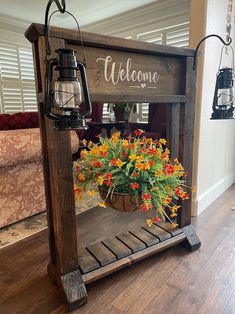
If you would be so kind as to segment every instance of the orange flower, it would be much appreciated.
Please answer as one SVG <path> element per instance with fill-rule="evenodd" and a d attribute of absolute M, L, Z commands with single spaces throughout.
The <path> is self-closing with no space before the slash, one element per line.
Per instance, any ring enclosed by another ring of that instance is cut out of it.
<path fill-rule="evenodd" d="M 148 227 L 150 227 L 154 224 L 153 223 L 152 219 L 148 219 L 146 220 Z"/>
<path fill-rule="evenodd" d="M 82 158 L 89 153 L 88 152 L 86 149 L 83 149 L 80 153 L 80 158 Z"/>
<path fill-rule="evenodd" d="M 113 133 L 111 138 L 114 143 L 118 141 L 120 137 L 120 132 L 116 132 L 114 133 Z"/>
<path fill-rule="evenodd" d="M 84 174 L 80 173 L 79 173 L 77 177 L 78 181 L 83 182 L 85 181 L 85 177 Z"/>
<path fill-rule="evenodd" d="M 117 167 L 120 168 L 122 167 L 123 163 L 120 159 L 117 159 L 116 164 Z"/>
<path fill-rule="evenodd" d="M 93 161 L 91 165 L 93 169 L 94 168 L 102 168 L 102 163 L 101 162 L 96 160 L 97 161 Z"/>
<path fill-rule="evenodd" d="M 99 150 L 97 146 L 95 146 L 91 148 L 90 153 L 93 155 L 98 155 L 99 151 Z"/>
<path fill-rule="evenodd" d="M 177 227 L 179 225 L 176 223 L 172 223 L 171 225 L 171 229 L 173 229 Z"/>
<path fill-rule="evenodd" d="M 98 205 L 101 207 L 106 208 L 105 202 L 103 201 L 101 201 Z"/>
<path fill-rule="evenodd" d="M 76 185 L 74 187 L 75 198 L 77 201 L 82 200 L 82 191 L 80 187 Z"/>
<path fill-rule="evenodd" d="M 157 177 L 160 177 L 162 174 L 162 170 L 157 170 L 155 173 L 156 178 Z"/>
<path fill-rule="evenodd" d="M 157 223 L 162 220 L 158 217 L 154 217 L 153 220 L 156 224 Z"/>
<path fill-rule="evenodd" d="M 123 147 L 127 147 L 129 144 L 129 143 L 127 139 L 123 139 L 122 141 L 122 145 Z"/>
<path fill-rule="evenodd" d="M 143 165 L 140 163 L 136 163 L 135 168 L 139 170 L 142 170 L 143 169 Z"/>
<path fill-rule="evenodd" d="M 149 169 L 150 169 L 150 167 L 149 163 L 145 163 L 144 165 L 143 163 L 143 170 L 145 171 Z"/>

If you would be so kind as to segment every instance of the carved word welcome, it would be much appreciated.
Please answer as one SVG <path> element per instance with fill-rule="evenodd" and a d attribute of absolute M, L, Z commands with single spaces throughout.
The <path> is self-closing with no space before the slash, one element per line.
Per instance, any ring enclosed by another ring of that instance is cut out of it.
<path fill-rule="evenodd" d="M 104 79 L 107 81 L 111 81 L 113 85 L 117 85 L 120 81 L 122 82 L 139 83 L 138 85 L 130 86 L 128 87 L 139 87 L 143 88 L 147 87 L 147 84 L 156 84 L 160 77 L 160 73 L 156 72 L 137 70 L 132 68 L 132 62 L 131 58 L 128 58 L 125 64 L 122 62 L 118 63 L 114 62 L 111 56 L 107 56 L 106 58 L 97 58 L 96 62 L 103 62 L 104 64 Z"/>

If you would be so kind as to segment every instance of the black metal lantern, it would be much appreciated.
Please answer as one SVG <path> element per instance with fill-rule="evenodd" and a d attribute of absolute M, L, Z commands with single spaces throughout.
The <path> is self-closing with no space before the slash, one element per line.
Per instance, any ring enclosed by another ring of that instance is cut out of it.
<path fill-rule="evenodd" d="M 212 106 L 213 111 L 211 117 L 211 119 L 233 119 L 233 114 L 234 108 L 233 104 L 234 100 L 233 87 L 233 82 L 234 72 L 232 68 L 223 68 L 218 71 L 216 79 L 215 92 L 214 90 L 213 108 Z"/>
<path fill-rule="evenodd" d="M 234 103 L 233 81 L 234 75 L 234 53 L 231 44 L 232 41 L 230 37 L 227 43 L 217 34 L 212 34 L 203 38 L 199 43 L 196 48 L 194 55 L 194 63 L 193 68 L 196 69 L 196 62 L 198 49 L 202 42 L 211 37 L 215 37 L 219 39 L 224 45 L 221 50 L 221 54 L 219 68 L 216 77 L 216 81 L 214 95 L 212 108 L 213 112 L 212 111 L 211 119 L 233 119 Z M 225 47 L 230 47 L 232 54 L 232 59 L 233 63 L 231 68 L 227 67 L 221 68 L 222 57 L 223 55 L 223 51 Z"/>
<path fill-rule="evenodd" d="M 56 58 L 48 58 L 51 53 L 49 41 L 49 35 L 48 16 L 51 3 L 55 1 L 58 8 L 61 13 L 65 12 L 71 15 L 75 20 L 78 26 L 78 24 L 73 15 L 65 10 L 65 1 L 62 1 L 62 5 L 56 0 L 49 0 L 46 11 L 45 20 L 46 53 L 46 80 L 45 103 L 45 113 L 47 117 L 55 121 L 55 130 L 88 129 L 85 118 L 91 115 L 92 110 L 88 87 L 85 64 L 85 55 L 83 63 L 76 60 L 76 50 L 62 48 L 56 50 L 57 56 Z M 81 103 L 85 104 L 85 109 L 81 112 L 80 107 Z M 54 77 L 56 74 L 57 78 L 54 83 Z M 51 14 L 54 14 L 56 11 Z"/>

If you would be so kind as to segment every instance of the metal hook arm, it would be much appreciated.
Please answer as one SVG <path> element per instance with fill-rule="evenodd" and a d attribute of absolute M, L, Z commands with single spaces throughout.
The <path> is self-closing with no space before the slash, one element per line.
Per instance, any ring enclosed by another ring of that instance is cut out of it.
<path fill-rule="evenodd" d="M 45 31 L 46 45 L 46 55 L 50 55 L 51 51 L 50 46 L 48 33 L 49 35 L 48 24 L 48 18 L 51 4 L 54 2 L 55 2 L 58 9 L 61 13 L 64 13 L 66 9 L 66 7 L 65 0 L 62 0 L 61 3 L 57 0 L 49 0 L 47 4 L 45 15 L 45 28 L 44 33 Z"/>
<path fill-rule="evenodd" d="M 224 41 L 222 37 L 216 34 L 211 34 L 207 36 L 202 39 L 198 44 L 195 50 L 194 55 L 193 66 L 193 70 L 197 69 L 196 68 L 196 63 L 198 51 L 201 44 L 207 39 L 211 37 L 215 37 L 219 39 L 225 46 L 229 46 L 230 45 L 232 41 L 231 37 L 229 37 L 229 41 L 227 42 Z"/>

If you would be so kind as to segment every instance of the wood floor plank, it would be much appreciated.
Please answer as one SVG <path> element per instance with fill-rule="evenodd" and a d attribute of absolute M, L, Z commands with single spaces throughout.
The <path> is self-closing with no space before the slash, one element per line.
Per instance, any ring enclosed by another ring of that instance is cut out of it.
<path fill-rule="evenodd" d="M 132 254 L 132 251 L 124 244 L 119 240 L 116 238 L 110 238 L 112 239 L 107 239 L 103 241 L 102 241 L 116 256 L 119 259 L 123 258 Z"/>
<path fill-rule="evenodd" d="M 146 244 L 148 247 L 153 245 L 159 243 L 159 239 L 151 233 L 140 227 L 139 228 L 131 229 L 129 232 L 136 237 Z"/>
<path fill-rule="evenodd" d="M 105 246 L 100 242 L 99 242 L 97 243 L 96 243 L 87 247 L 87 250 L 98 260 L 102 267 L 113 262 L 117 260 L 116 256 Z"/>
<path fill-rule="evenodd" d="M 78 259 L 79 265 L 81 269 L 83 274 L 88 273 L 86 272 L 92 271 L 100 267 L 100 265 L 94 257 L 84 248 L 79 248 L 78 253 Z"/>
<path fill-rule="evenodd" d="M 166 231 L 159 227 L 154 224 L 150 227 L 143 227 L 145 230 L 151 233 L 155 236 L 158 237 L 160 241 L 163 241 L 168 239 L 172 237 L 171 233 L 170 233 L 167 231 Z"/>
<path fill-rule="evenodd" d="M 127 232 L 126 233 L 122 233 L 122 234 L 117 236 L 118 239 L 120 240 L 131 249 L 132 252 L 135 253 L 146 248 L 146 246 L 143 242 L 132 235 L 131 233 Z"/>

